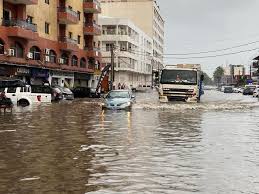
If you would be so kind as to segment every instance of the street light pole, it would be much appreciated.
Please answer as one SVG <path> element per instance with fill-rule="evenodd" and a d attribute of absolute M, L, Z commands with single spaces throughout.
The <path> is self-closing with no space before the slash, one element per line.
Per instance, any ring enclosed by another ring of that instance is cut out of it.
<path fill-rule="evenodd" d="M 111 44 L 111 49 L 110 47 L 111 55 L 111 81 L 110 90 L 113 90 L 114 78 L 115 77 L 114 74 L 114 44 Z"/>

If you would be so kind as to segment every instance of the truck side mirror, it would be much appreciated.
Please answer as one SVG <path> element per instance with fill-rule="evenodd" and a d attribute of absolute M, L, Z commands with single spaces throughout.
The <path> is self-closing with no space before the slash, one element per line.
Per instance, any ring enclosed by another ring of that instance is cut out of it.
<path fill-rule="evenodd" d="M 204 75 L 203 73 L 200 77 L 201 81 L 204 81 Z"/>

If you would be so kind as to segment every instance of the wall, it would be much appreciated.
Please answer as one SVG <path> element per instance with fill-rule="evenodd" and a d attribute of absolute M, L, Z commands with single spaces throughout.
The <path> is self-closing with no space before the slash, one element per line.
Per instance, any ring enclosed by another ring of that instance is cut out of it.
<path fill-rule="evenodd" d="M 67 37 L 69 32 L 72 32 L 73 36 L 74 37 L 72 38 L 77 40 L 78 35 L 81 36 L 81 42 L 79 46 L 80 49 L 83 49 L 84 45 L 83 43 L 84 41 L 83 29 L 84 23 L 84 17 L 83 6 L 83 2 L 79 0 L 67 0 L 66 3 L 66 7 L 71 6 L 75 12 L 79 11 L 81 13 L 80 16 L 80 20 L 78 24 L 68 25 L 67 26 Z"/>
<path fill-rule="evenodd" d="M 154 2 L 150 1 L 139 2 L 138 3 L 134 2 L 125 2 L 107 3 L 103 3 L 101 4 L 102 8 L 102 12 L 101 15 L 119 18 L 127 18 L 131 20 L 148 35 L 148 36 L 153 37 L 153 3 Z"/>
<path fill-rule="evenodd" d="M 3 1 L 1 0 L 0 3 L 0 21 L 2 24 L 3 11 Z"/>
<path fill-rule="evenodd" d="M 45 38 L 52 40 L 57 41 L 58 35 L 57 15 L 57 1 L 50 1 L 49 0 L 50 4 L 46 4 L 45 1 L 38 1 L 38 5 L 29 5 L 28 4 L 26 12 L 28 16 L 29 15 L 33 17 L 33 23 L 35 23 L 37 24 L 38 32 L 40 37 Z M 45 22 L 50 23 L 50 32 L 49 34 L 45 34 Z"/>

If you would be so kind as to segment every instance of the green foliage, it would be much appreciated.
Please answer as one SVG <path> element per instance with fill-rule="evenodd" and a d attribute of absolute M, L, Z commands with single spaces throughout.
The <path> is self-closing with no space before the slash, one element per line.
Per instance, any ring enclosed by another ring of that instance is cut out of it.
<path fill-rule="evenodd" d="M 219 83 L 222 78 L 224 74 L 224 69 L 220 66 L 218 67 L 217 67 L 213 74 L 214 81 L 217 83 Z"/>
<path fill-rule="evenodd" d="M 212 79 L 212 78 L 209 77 L 207 73 L 203 72 L 202 72 L 204 76 L 204 83 L 203 81 L 204 85 L 213 85 L 214 83 Z"/>

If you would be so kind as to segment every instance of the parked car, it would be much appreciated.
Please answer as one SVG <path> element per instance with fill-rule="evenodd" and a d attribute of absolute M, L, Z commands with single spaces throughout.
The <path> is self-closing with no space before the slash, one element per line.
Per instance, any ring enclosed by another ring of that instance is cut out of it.
<path fill-rule="evenodd" d="M 59 86 L 53 86 L 53 89 L 58 92 L 59 91 L 61 92 L 64 100 L 74 100 L 74 95 L 72 91 L 68 88 Z"/>
<path fill-rule="evenodd" d="M 259 88 L 256 88 L 253 93 L 253 97 L 259 97 Z"/>
<path fill-rule="evenodd" d="M 243 93 L 243 90 L 245 89 L 241 88 L 233 88 L 233 92 L 236 93 Z"/>
<path fill-rule="evenodd" d="M 223 92 L 226 93 L 233 93 L 233 87 L 231 86 L 224 86 Z"/>
<path fill-rule="evenodd" d="M 257 87 L 252 85 L 250 86 L 246 86 L 243 92 L 243 95 L 253 95 L 253 93 L 256 88 Z"/>
<path fill-rule="evenodd" d="M 96 95 L 96 90 L 94 88 L 86 87 L 77 87 L 72 90 L 74 94 L 74 97 L 77 98 L 84 98 L 88 97 L 92 98 L 92 97 L 96 98 L 100 98 L 100 94 L 98 92 Z"/>
<path fill-rule="evenodd" d="M 18 86 L 19 87 L 5 87 L 3 91 L 5 92 L 6 97 L 11 99 L 12 103 L 17 105 L 24 106 L 28 106 L 35 103 L 46 103 L 51 102 L 51 90 L 36 90 L 32 89 L 32 86 L 28 85 L 26 85 L 22 87 Z"/>
<path fill-rule="evenodd" d="M 123 109 L 130 110 L 134 101 L 135 101 L 135 97 L 130 90 L 111 90 L 104 98 L 104 103 L 102 104 L 102 108 L 105 109 L 116 109 L 118 110 Z"/>

